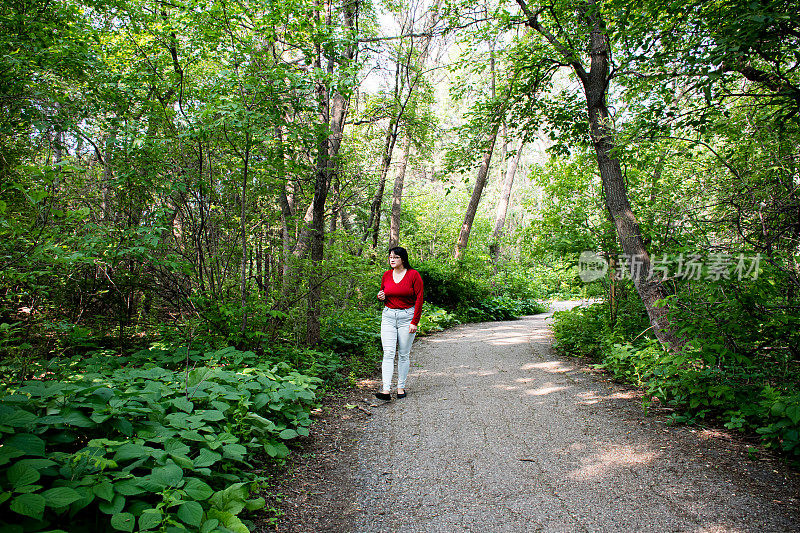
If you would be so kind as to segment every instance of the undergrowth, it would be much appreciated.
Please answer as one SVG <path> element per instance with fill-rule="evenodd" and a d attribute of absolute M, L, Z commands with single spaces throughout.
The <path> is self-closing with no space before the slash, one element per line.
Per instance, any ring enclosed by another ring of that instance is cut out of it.
<path fill-rule="evenodd" d="M 564 354 L 589 358 L 617 378 L 643 388 L 645 392 L 645 407 L 655 400 L 678 409 L 672 417 L 672 422 L 693 423 L 704 421 L 719 423 L 730 429 L 758 435 L 765 446 L 777 449 L 796 461 L 800 459 L 800 393 L 796 382 L 785 378 L 783 369 L 776 365 L 759 364 L 757 360 L 731 350 L 715 336 L 707 332 L 705 337 L 691 339 L 681 352 L 670 352 L 647 333 L 646 314 L 635 312 L 636 304 L 629 304 L 628 315 L 617 315 L 616 322 L 611 321 L 607 302 L 555 313 L 553 328 L 557 349 Z"/>
<path fill-rule="evenodd" d="M 262 498 L 249 496 L 263 479 L 254 467 L 262 456 L 279 460 L 289 455 L 288 441 L 308 433 L 309 412 L 322 379 L 298 373 L 288 364 L 262 362 L 253 366 L 241 364 L 255 355 L 230 348 L 207 353 L 168 350 L 157 347 L 121 361 L 97 354 L 83 363 L 65 361 L 64 370 L 51 378 L 46 373 L 21 382 L 5 384 L 0 392 L 0 432 L 3 442 L 0 452 L 0 529 L 9 532 L 53 531 L 68 524 L 69 532 L 130 531 L 227 531 L 242 533 L 250 531 L 243 515 L 264 506 Z M 152 359 L 163 363 L 146 362 L 136 366 L 130 362 Z M 111 369 L 98 365 L 102 359 Z"/>

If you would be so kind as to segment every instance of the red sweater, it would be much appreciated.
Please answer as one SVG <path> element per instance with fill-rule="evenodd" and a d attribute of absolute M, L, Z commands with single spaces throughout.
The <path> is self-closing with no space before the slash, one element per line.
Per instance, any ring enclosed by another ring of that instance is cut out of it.
<path fill-rule="evenodd" d="M 406 309 L 411 307 L 415 307 L 415 311 L 411 323 L 417 325 L 420 319 L 423 303 L 423 282 L 419 273 L 413 269 L 408 269 L 399 283 L 395 283 L 393 277 L 393 270 L 389 270 L 384 273 L 382 277 L 380 289 L 384 291 L 385 295 L 384 303 L 386 307 L 393 309 Z"/>

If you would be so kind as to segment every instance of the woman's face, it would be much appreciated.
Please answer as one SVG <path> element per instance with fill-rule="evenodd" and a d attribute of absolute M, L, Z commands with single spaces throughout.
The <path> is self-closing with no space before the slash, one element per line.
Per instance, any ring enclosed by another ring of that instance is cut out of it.
<path fill-rule="evenodd" d="M 403 265 L 402 258 L 394 253 L 393 253 L 388 256 L 389 264 L 392 269 L 399 267 Z"/>

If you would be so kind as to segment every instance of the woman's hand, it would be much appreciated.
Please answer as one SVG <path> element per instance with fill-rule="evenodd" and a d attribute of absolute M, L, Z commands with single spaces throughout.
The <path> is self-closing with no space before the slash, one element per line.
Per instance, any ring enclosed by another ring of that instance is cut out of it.
<path fill-rule="evenodd" d="M 410 324 L 409 327 L 409 333 L 412 334 L 416 333 L 418 328 L 418 326 L 414 324 Z"/>
<path fill-rule="evenodd" d="M 385 299 L 385 294 L 383 290 L 380 290 L 377 295 L 377 299 L 381 301 L 384 301 Z"/>

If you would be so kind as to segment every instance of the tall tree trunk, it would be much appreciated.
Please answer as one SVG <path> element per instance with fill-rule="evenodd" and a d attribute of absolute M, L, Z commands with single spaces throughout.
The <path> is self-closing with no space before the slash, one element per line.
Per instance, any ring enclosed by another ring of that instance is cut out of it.
<path fill-rule="evenodd" d="M 288 289 L 286 284 L 289 277 L 291 254 L 292 249 L 291 244 L 291 236 L 289 224 L 294 214 L 287 192 L 289 185 L 286 174 L 285 165 L 285 154 L 283 134 L 283 129 L 279 126 L 275 128 L 278 154 L 276 158 L 277 162 L 277 174 L 278 180 L 277 191 L 277 198 L 280 211 L 280 225 L 282 248 L 282 252 L 280 256 L 280 271 L 282 288 L 285 293 Z"/>
<path fill-rule="evenodd" d="M 242 316 L 240 333 L 244 336 L 247 324 L 247 313 L 246 309 L 247 293 L 247 266 L 249 257 L 247 244 L 246 209 L 246 198 L 249 175 L 250 142 L 251 138 L 249 132 L 245 136 L 245 147 L 243 157 L 243 167 L 241 191 L 241 209 L 240 213 L 241 221 L 241 236 L 242 250 L 241 273 L 241 280 L 240 284 Z"/>
<path fill-rule="evenodd" d="M 411 144 L 410 137 L 406 137 L 404 143 L 402 160 L 395 179 L 392 200 L 390 223 L 390 227 L 389 248 L 397 246 L 399 242 L 400 230 L 400 221 L 401 207 L 405 176 L 410 153 Z"/>
<path fill-rule="evenodd" d="M 103 156 L 103 164 L 104 166 L 100 185 L 101 191 L 101 204 L 102 220 L 107 221 L 112 219 L 111 209 L 110 188 L 110 184 L 113 179 L 113 168 L 112 164 L 113 160 L 116 141 L 116 127 L 114 126 L 106 139 L 105 148 Z"/>
<path fill-rule="evenodd" d="M 587 104 L 591 141 L 595 150 L 602 183 L 606 206 L 613 221 L 625 256 L 629 261 L 630 273 L 637 291 L 646 309 L 655 334 L 662 343 L 672 349 L 681 349 L 682 343 L 668 318 L 668 306 L 656 304 L 669 295 L 658 276 L 649 277 L 651 261 L 645 245 L 639 225 L 630 204 L 620 162 L 613 154 L 615 146 L 613 124 L 606 102 L 610 79 L 610 43 L 597 0 L 586 0 L 578 10 L 579 16 L 589 33 L 590 68 L 587 72 L 577 55 L 579 51 L 571 49 L 542 25 L 538 19 L 540 12 L 532 13 L 524 0 L 516 0 L 527 17 L 527 24 L 546 38 L 577 75 L 583 86 Z"/>
<path fill-rule="evenodd" d="M 483 158 L 468 206 L 465 213 L 464 219 L 456 245 L 454 253 L 454 259 L 460 260 L 467 246 L 475 215 L 487 180 L 489 168 L 494 148 L 498 134 L 500 119 L 494 125 L 487 142 L 487 147 L 484 153 Z"/>
<path fill-rule="evenodd" d="M 606 103 L 609 80 L 609 41 L 598 13 L 586 15 L 592 29 L 590 39 L 591 67 L 589 73 L 582 80 L 586 96 L 592 142 L 596 152 L 607 207 L 612 218 L 625 255 L 629 260 L 631 275 L 638 293 L 644 304 L 656 336 L 666 345 L 676 348 L 680 346 L 680 342 L 669 321 L 667 305 L 657 305 L 669 295 L 658 276 L 649 277 L 651 262 L 638 222 L 633 212 L 628 198 L 626 185 L 619 160 L 613 154 L 615 143 L 611 126 L 613 122 Z"/>
<path fill-rule="evenodd" d="M 496 263 L 499 255 L 499 241 L 502 236 L 505 224 L 511 196 L 511 193 L 516 172 L 522 152 L 524 141 L 520 141 L 517 152 L 507 168 L 500 199 L 498 204 L 495 222 L 491 239 L 490 252 L 493 262 Z"/>
<path fill-rule="evenodd" d="M 320 119 L 329 126 L 329 134 L 319 142 L 311 224 L 310 257 L 313 264 L 309 281 L 306 341 L 311 346 L 317 345 L 321 339 L 321 328 L 320 317 L 321 311 L 322 285 L 325 279 L 321 269 L 324 256 L 324 224 L 325 204 L 332 177 L 334 173 L 349 105 L 349 97 L 335 90 L 330 96 L 326 85 L 320 81 L 317 88 L 320 105 Z M 360 4 L 358 0 L 343 5 L 344 24 L 347 31 L 353 31 L 356 27 L 356 21 Z M 347 63 L 356 58 L 358 47 L 356 40 L 345 48 L 341 58 Z M 318 48 L 318 62 L 321 67 L 322 50 Z M 328 68 L 330 74 L 334 65 L 331 59 Z"/>
<path fill-rule="evenodd" d="M 255 257 L 256 283 L 260 292 L 264 290 L 263 265 L 264 230 L 262 228 L 258 235 Z"/>

